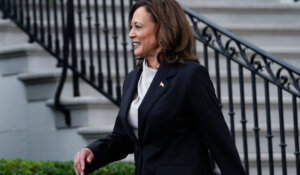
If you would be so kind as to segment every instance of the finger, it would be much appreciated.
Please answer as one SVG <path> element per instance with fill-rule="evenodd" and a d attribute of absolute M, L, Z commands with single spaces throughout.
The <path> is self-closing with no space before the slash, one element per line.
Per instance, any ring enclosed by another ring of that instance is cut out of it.
<path fill-rule="evenodd" d="M 91 162 L 93 159 L 94 158 L 93 153 L 90 152 L 86 160 L 88 162 L 86 163 L 91 163 Z"/>
<path fill-rule="evenodd" d="M 77 152 L 74 164 L 74 167 L 76 171 L 77 174 L 78 172 L 78 175 L 81 175 L 82 171 L 80 161 L 81 157 L 81 153 L 79 152 Z"/>
<path fill-rule="evenodd" d="M 76 161 L 77 163 L 77 157 L 78 153 L 76 153 L 73 160 L 73 168 L 76 174 L 77 175 L 79 175 L 76 167 L 77 166 Z"/>
<path fill-rule="evenodd" d="M 77 166 L 78 168 L 78 164 L 74 163 L 73 167 L 76 174 L 76 175 L 80 175 L 80 171 L 79 173 Z"/>
<path fill-rule="evenodd" d="M 87 156 L 85 151 L 83 150 L 81 150 L 80 153 L 80 157 L 79 162 L 81 170 L 82 173 L 85 167 L 85 162 L 86 156 Z"/>

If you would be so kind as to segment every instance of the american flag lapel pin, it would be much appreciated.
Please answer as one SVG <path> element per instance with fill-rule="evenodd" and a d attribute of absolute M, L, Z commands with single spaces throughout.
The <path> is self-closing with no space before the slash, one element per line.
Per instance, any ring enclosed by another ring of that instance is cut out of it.
<path fill-rule="evenodd" d="M 159 86 L 161 87 L 164 87 L 164 83 L 162 82 L 161 81 Z"/>

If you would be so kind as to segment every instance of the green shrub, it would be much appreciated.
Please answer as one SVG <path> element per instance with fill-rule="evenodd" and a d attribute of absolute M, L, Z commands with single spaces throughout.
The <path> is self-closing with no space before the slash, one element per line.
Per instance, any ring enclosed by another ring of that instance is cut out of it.
<path fill-rule="evenodd" d="M 73 162 L 71 161 L 59 162 L 61 161 L 36 161 L 20 159 L 0 159 L 0 175 L 74 175 L 75 173 L 73 169 Z M 92 173 L 92 175 L 134 175 L 134 164 L 132 163 L 118 162 L 114 162 Z"/>

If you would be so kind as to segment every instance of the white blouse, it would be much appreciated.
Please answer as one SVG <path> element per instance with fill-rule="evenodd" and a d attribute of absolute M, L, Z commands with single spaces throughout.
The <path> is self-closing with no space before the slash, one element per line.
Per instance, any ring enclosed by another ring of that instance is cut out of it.
<path fill-rule="evenodd" d="M 128 120 L 137 138 L 138 138 L 138 109 L 154 77 L 157 71 L 156 69 L 153 69 L 147 66 L 147 63 L 145 59 L 142 66 L 143 70 L 139 79 L 137 86 L 137 92 L 131 104 L 128 115 Z"/>

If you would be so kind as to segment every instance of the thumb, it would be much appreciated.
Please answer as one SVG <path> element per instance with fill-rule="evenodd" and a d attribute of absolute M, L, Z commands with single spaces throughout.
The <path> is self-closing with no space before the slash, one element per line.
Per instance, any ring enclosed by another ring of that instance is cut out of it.
<path fill-rule="evenodd" d="M 86 159 L 87 163 L 91 163 L 91 162 L 93 159 L 93 154 L 89 154 L 87 158 Z"/>

